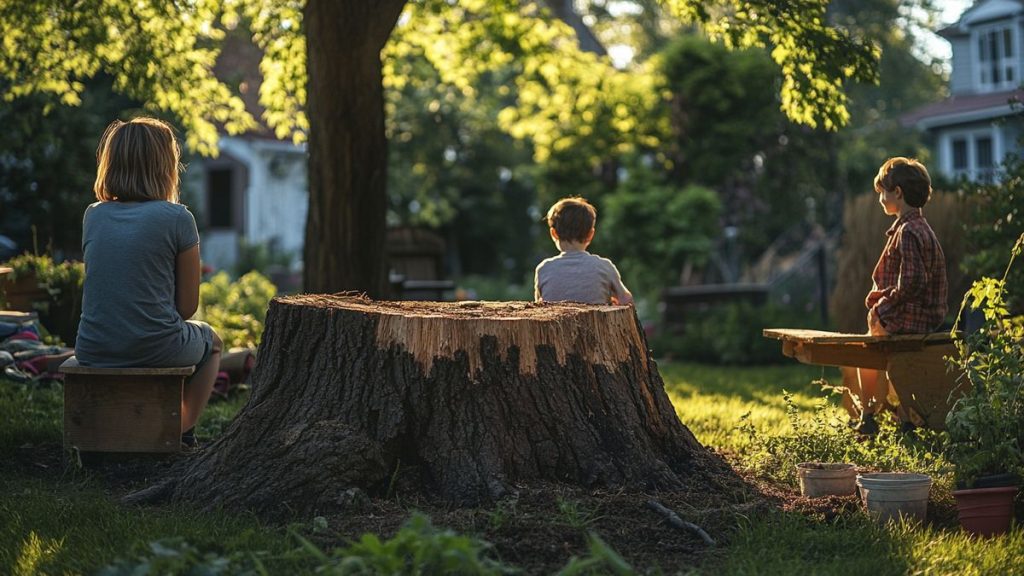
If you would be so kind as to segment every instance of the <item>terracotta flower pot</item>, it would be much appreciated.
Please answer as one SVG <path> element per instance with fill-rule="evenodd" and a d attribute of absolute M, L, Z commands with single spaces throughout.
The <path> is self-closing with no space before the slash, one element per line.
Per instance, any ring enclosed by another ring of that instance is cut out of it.
<path fill-rule="evenodd" d="M 802 462 L 796 465 L 802 495 L 809 497 L 819 497 L 832 495 L 847 496 L 855 494 L 857 470 L 853 464 L 845 463 Z"/>
<path fill-rule="evenodd" d="M 1014 512 L 1014 501 L 1018 488 L 1014 486 L 966 489 L 953 491 L 957 504 L 960 522 L 964 529 L 973 534 L 981 536 L 990 536 L 1006 533 L 1009 529 Z"/>

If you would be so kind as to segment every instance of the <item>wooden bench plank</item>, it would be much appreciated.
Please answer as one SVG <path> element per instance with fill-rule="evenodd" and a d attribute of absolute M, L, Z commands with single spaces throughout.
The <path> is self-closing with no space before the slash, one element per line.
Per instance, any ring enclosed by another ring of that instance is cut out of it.
<path fill-rule="evenodd" d="M 0 310 L 0 321 L 20 324 L 30 322 L 37 320 L 38 316 L 37 312 L 26 312 L 7 310 Z"/>
<path fill-rule="evenodd" d="M 161 367 L 157 368 L 151 367 L 108 368 L 96 367 L 89 367 L 80 365 L 75 357 L 71 357 L 60 366 L 60 372 L 67 374 L 73 374 L 103 376 L 188 376 L 193 374 L 196 366 L 174 367 Z"/>
<path fill-rule="evenodd" d="M 786 341 L 803 342 L 821 344 L 859 344 L 894 343 L 921 343 L 926 345 L 949 343 L 952 339 L 949 333 L 907 334 L 880 336 L 874 336 L 867 334 L 853 334 L 801 329 L 786 329 L 772 328 L 763 330 L 763 335 L 769 338 Z"/>
<path fill-rule="evenodd" d="M 846 368 L 868 368 L 886 372 L 888 379 L 900 400 L 901 408 L 916 415 L 931 428 L 944 429 L 945 418 L 953 401 L 962 391 L 954 373 L 948 372 L 944 357 L 955 355 L 957 351 L 949 333 L 906 335 L 874 336 L 863 334 L 849 334 L 799 329 L 764 329 L 763 336 L 782 341 L 782 353 L 805 364 L 835 366 Z M 844 382 L 852 374 L 844 369 Z"/>

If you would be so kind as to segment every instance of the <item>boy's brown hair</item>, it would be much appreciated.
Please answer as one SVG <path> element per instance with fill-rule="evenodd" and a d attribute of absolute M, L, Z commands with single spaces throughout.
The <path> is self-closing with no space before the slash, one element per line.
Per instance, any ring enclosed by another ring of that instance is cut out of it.
<path fill-rule="evenodd" d="M 874 189 L 879 194 L 883 191 L 892 191 L 898 186 L 902 191 L 904 200 L 908 206 L 921 209 L 928 201 L 932 190 L 930 177 L 927 170 L 923 164 L 916 160 L 903 157 L 894 157 L 887 160 L 880 168 L 874 180 Z"/>
<path fill-rule="evenodd" d="M 557 201 L 549 210 L 546 218 L 548 225 L 556 231 L 559 239 L 571 242 L 584 242 L 595 225 L 597 216 L 595 208 L 586 200 L 580 197 L 569 197 Z"/>
<path fill-rule="evenodd" d="M 135 201 L 164 200 L 177 203 L 179 195 L 179 172 L 182 167 L 180 161 L 181 151 L 171 126 L 165 122 L 154 118 L 141 117 L 125 122 L 116 120 L 109 125 L 100 140 L 97 150 L 97 174 L 94 186 L 95 197 L 100 201 Z"/>

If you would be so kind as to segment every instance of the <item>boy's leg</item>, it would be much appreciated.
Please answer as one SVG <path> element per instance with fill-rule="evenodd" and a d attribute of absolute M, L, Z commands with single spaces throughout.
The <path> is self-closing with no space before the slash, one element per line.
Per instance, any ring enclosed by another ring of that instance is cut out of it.
<path fill-rule="evenodd" d="M 872 369 L 858 368 L 857 372 L 860 389 L 860 399 L 862 412 L 861 417 L 861 422 L 857 430 L 863 434 L 873 434 L 878 432 L 878 426 L 874 419 L 875 414 L 881 407 L 884 400 L 884 393 L 887 389 L 883 391 L 879 385 L 879 371 Z"/>
<path fill-rule="evenodd" d="M 861 392 L 858 375 L 858 369 L 853 367 L 840 367 L 843 383 L 844 390 L 842 396 L 841 403 L 843 407 L 849 414 L 851 421 L 856 421 L 860 419 L 861 411 L 861 403 L 859 399 Z"/>
<path fill-rule="evenodd" d="M 222 341 L 214 331 L 213 336 L 213 350 L 205 362 L 198 366 L 194 374 L 186 383 L 183 391 L 182 410 L 182 430 L 187 431 L 194 428 L 209 399 L 219 369 L 222 346 Z"/>

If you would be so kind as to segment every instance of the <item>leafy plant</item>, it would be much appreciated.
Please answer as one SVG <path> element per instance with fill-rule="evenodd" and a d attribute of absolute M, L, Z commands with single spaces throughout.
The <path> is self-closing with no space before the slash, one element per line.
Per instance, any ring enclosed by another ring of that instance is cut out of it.
<path fill-rule="evenodd" d="M 512 573 L 513 569 L 486 556 L 491 545 L 485 542 L 444 529 L 435 528 L 426 515 L 415 513 L 392 538 L 383 541 L 375 534 L 367 533 L 348 547 L 336 550 L 330 554 L 324 552 L 308 541 L 298 536 L 304 550 L 317 559 L 320 566 L 318 573 L 334 575 L 364 575 L 387 574 L 422 575 L 439 574 L 492 575 Z"/>
<path fill-rule="evenodd" d="M 985 321 L 981 329 L 965 337 L 958 336 L 956 324 L 953 331 L 958 354 L 949 360 L 952 368 L 963 373 L 963 382 L 969 386 L 964 395 L 956 400 L 947 416 L 946 423 L 949 440 L 947 451 L 948 457 L 956 466 L 957 484 L 968 486 L 980 476 L 1007 472 L 1019 474 L 1024 472 L 1024 345 L 1024 318 L 1011 316 L 1008 311 L 1006 288 L 1013 262 L 1024 248 L 1024 234 L 1020 235 L 1012 248 L 1009 262 L 1001 279 L 985 277 L 975 282 L 962 301 L 961 312 L 967 307 L 983 310 Z"/>
<path fill-rule="evenodd" d="M 610 546 L 606 543 L 595 533 L 590 533 L 589 540 L 588 554 L 583 557 L 573 557 L 561 571 L 557 572 L 558 576 L 573 576 L 585 574 L 612 574 L 618 576 L 632 576 L 637 572 Z"/>
<path fill-rule="evenodd" d="M 808 461 L 835 462 L 849 462 L 865 467 L 886 470 L 917 470 L 925 472 L 938 472 L 943 464 L 939 454 L 940 437 L 934 432 L 922 431 L 912 439 L 903 440 L 896 432 L 894 423 L 882 422 L 882 431 L 872 443 L 860 442 L 843 421 L 835 417 L 827 402 L 822 402 L 809 419 L 803 415 L 787 391 L 783 395 L 791 431 L 787 433 L 774 433 L 766 437 L 750 422 L 748 413 L 743 415 L 738 430 L 750 439 L 749 445 L 761 447 L 745 456 L 746 463 L 757 473 L 787 482 L 794 482 L 796 478 L 795 464 Z"/>
<path fill-rule="evenodd" d="M 706 264 L 713 247 L 713 241 L 719 232 L 720 201 L 715 191 L 699 186 L 688 186 L 682 189 L 658 183 L 651 172 L 637 169 L 635 174 L 605 199 L 603 213 L 599 215 L 598 232 L 595 237 L 595 252 L 611 257 L 621 271 L 625 284 L 637 294 L 656 293 L 666 286 L 676 284 L 685 265 L 689 263 L 698 269 Z"/>
<path fill-rule="evenodd" d="M 253 271 L 244 275 L 234 282 L 226 272 L 221 272 L 200 285 L 200 313 L 196 317 L 210 324 L 221 338 L 227 348 L 236 347 L 255 347 L 261 339 L 268 305 L 276 293 L 276 288 L 267 278 L 258 272 Z"/>
<path fill-rule="evenodd" d="M 45 299 L 33 302 L 33 307 L 39 312 L 42 324 L 48 329 L 70 345 L 74 343 L 81 311 L 82 291 L 85 273 L 84 263 L 76 261 L 68 261 L 57 263 L 48 255 L 40 255 L 26 253 L 10 260 L 6 263 L 13 271 L 10 275 L 10 281 L 14 281 L 21 277 L 28 277 L 34 274 L 37 286 L 46 293 Z"/>
<path fill-rule="evenodd" d="M 588 527 L 601 517 L 596 515 L 596 511 L 589 510 L 579 502 L 575 500 L 558 497 L 557 504 L 561 517 L 563 523 L 575 529 L 581 530 Z"/>
<path fill-rule="evenodd" d="M 213 551 L 204 552 L 180 538 L 171 538 L 149 542 L 147 551 L 133 559 L 120 559 L 98 571 L 98 576 L 157 576 L 165 574 L 179 574 L 193 576 L 212 576 L 221 575 L 244 576 L 261 574 L 256 554 L 239 551 L 222 555 Z"/>

